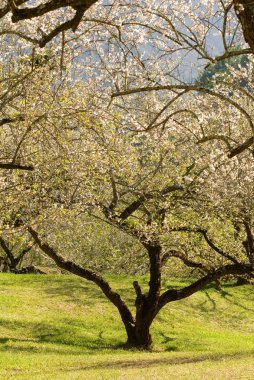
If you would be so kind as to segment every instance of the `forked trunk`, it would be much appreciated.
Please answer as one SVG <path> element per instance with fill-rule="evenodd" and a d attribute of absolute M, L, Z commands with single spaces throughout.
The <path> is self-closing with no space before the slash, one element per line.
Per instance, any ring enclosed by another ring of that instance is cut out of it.
<path fill-rule="evenodd" d="M 158 303 L 159 298 L 160 294 L 161 278 L 161 259 L 160 261 L 161 245 L 148 244 L 147 241 L 144 245 L 148 252 L 150 264 L 150 273 L 149 290 L 147 294 L 142 294 L 142 292 L 138 282 L 134 280 L 133 284 L 136 294 L 135 307 L 136 305 L 136 315 L 135 322 L 132 329 L 130 333 L 127 332 L 128 338 L 127 345 L 133 347 L 145 349 L 149 349 L 152 343 L 152 338 L 150 332 L 150 327 L 157 313 Z"/>

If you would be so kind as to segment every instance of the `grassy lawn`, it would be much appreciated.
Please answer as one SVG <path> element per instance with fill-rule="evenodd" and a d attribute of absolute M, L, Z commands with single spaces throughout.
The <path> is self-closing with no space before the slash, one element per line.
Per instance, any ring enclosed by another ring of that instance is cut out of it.
<path fill-rule="evenodd" d="M 113 307 L 96 287 L 74 276 L 56 275 L 22 275 L 0 274 L 0 379 L 60 379 L 177 379 L 207 379 L 222 380 L 254 379 L 254 297 L 253 286 L 234 287 L 226 284 L 220 293 L 212 287 L 196 294 L 188 299 L 170 304 L 158 315 L 152 330 L 154 341 L 154 351 L 150 353 L 124 350 L 121 345 L 125 342 L 125 334 L 119 316 Z M 133 277 L 110 277 L 113 288 L 121 289 L 121 293 L 131 307 L 133 303 L 134 291 L 131 286 Z M 145 279 L 139 279 L 141 284 L 145 283 Z"/>

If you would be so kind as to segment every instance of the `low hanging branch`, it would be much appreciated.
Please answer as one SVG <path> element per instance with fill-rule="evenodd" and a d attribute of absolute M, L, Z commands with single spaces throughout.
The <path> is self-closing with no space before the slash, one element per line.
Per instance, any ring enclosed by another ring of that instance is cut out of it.
<path fill-rule="evenodd" d="M 190 285 L 181 289 L 172 289 L 168 290 L 161 295 L 159 301 L 158 307 L 158 311 L 165 305 L 170 302 L 176 301 L 181 299 L 186 298 L 200 290 L 204 288 L 204 287 L 212 282 L 217 280 L 224 276 L 229 275 L 240 275 L 249 274 L 253 275 L 254 270 L 254 266 L 250 264 L 230 264 L 221 267 L 218 269 L 213 270 L 208 273 L 203 277 Z"/>
<path fill-rule="evenodd" d="M 90 270 L 85 269 L 71 261 L 67 261 L 61 256 L 50 246 L 46 243 L 41 240 L 37 232 L 31 227 L 29 227 L 28 230 L 35 242 L 43 252 L 55 262 L 57 266 L 65 270 L 78 276 L 94 283 L 99 287 L 107 298 L 115 305 L 119 312 L 121 316 L 122 320 L 125 325 L 127 331 L 132 328 L 134 324 L 134 320 L 131 313 L 129 309 L 118 293 L 112 290 L 108 282 L 100 276 L 94 272 Z"/>

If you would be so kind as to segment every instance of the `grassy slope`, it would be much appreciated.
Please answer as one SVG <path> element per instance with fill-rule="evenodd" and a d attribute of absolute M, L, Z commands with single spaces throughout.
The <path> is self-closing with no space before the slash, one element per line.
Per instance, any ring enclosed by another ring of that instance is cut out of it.
<path fill-rule="evenodd" d="M 159 314 L 152 330 L 155 343 L 155 351 L 151 353 L 122 350 L 121 345 L 125 340 L 125 335 L 119 318 L 114 309 L 96 287 L 78 278 L 70 276 L 51 275 L 45 276 L 0 274 L 0 379 L 90 379 L 192 379 L 254 379 L 254 297 L 253 286 L 236 287 L 226 286 L 221 293 L 211 288 L 182 301 L 171 304 Z M 132 277 L 110 277 L 114 288 L 122 288 L 121 293 L 131 306 L 134 293 L 131 287 Z"/>

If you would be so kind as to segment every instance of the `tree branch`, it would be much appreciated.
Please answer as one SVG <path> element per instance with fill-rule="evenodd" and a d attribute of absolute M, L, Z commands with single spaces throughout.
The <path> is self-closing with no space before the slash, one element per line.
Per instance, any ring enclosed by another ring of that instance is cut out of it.
<path fill-rule="evenodd" d="M 197 263 L 187 258 L 182 252 L 174 250 L 170 250 L 164 254 L 161 260 L 161 265 L 162 267 L 166 264 L 167 260 L 171 257 L 175 257 L 180 259 L 186 266 L 193 268 L 197 268 L 202 270 L 206 272 L 206 273 L 208 272 L 208 268 L 204 265 L 201 263 Z"/>
<path fill-rule="evenodd" d="M 119 216 L 120 219 L 124 221 L 125 220 L 135 212 L 146 200 L 151 199 L 151 194 L 146 194 L 148 195 L 141 195 L 138 199 L 134 201 L 127 207 L 125 209 Z"/>
<path fill-rule="evenodd" d="M 118 199 L 118 197 L 116 185 L 114 175 L 111 169 L 110 174 L 110 181 L 112 186 L 112 190 L 113 196 L 111 203 L 109 207 L 112 210 L 114 210 L 117 205 Z"/>
<path fill-rule="evenodd" d="M 38 44 L 39 42 L 40 41 L 36 39 L 28 36 L 18 31 L 8 30 L 9 29 L 5 29 L 0 31 L 0 36 L 3 35 L 15 35 L 25 40 L 34 44 Z M 1 15 L 0 18 L 1 20 Z"/>
<path fill-rule="evenodd" d="M 246 216 L 244 217 L 243 223 L 245 230 L 247 239 L 245 243 L 247 244 L 245 244 L 243 243 L 247 255 L 249 259 L 250 263 L 254 264 L 254 237 L 251 228 L 250 217 Z"/>
<path fill-rule="evenodd" d="M 228 155 L 229 158 L 232 158 L 237 155 L 241 153 L 252 146 L 254 142 L 254 138 L 252 137 L 251 137 L 248 139 L 243 143 L 232 149 Z"/>
<path fill-rule="evenodd" d="M 27 171 L 32 171 L 34 170 L 34 166 L 30 165 L 23 165 L 10 162 L 12 163 L 1 163 L 0 161 L 0 169 L 22 170 Z"/>
<path fill-rule="evenodd" d="M 25 119 L 24 115 L 20 115 L 14 118 L 4 118 L 0 120 L 0 126 L 4 126 L 2 125 L 13 123 L 19 121 L 25 121 Z"/>
<path fill-rule="evenodd" d="M 65 22 L 61 24 L 48 34 L 42 38 L 39 42 L 39 46 L 42 48 L 56 36 L 60 33 L 65 31 L 69 29 L 72 29 L 74 33 L 75 32 L 85 12 L 85 9 L 83 8 L 77 10 L 75 15 L 72 19 Z"/>
<path fill-rule="evenodd" d="M 28 246 L 26 247 L 25 247 L 15 259 L 15 264 L 18 265 L 26 254 L 31 251 L 31 250 L 35 244 L 34 242 L 33 244 L 26 245 Z"/>
<path fill-rule="evenodd" d="M 11 251 L 11 250 L 5 240 L 1 237 L 0 238 L 0 244 L 6 255 L 9 260 L 11 265 L 13 265 L 15 260 L 14 256 Z"/>
<path fill-rule="evenodd" d="M 34 7 L 18 8 L 13 0 L 9 0 L 9 6 L 13 13 L 12 20 L 15 23 L 21 20 L 30 19 L 38 17 L 43 16 L 43 15 L 61 8 L 70 7 L 76 10 L 80 8 L 84 8 L 84 12 L 99 0 L 52 0 Z"/>
<path fill-rule="evenodd" d="M 144 297 L 142 293 L 141 288 L 138 282 L 139 281 L 133 281 L 133 285 L 136 295 L 135 305 L 137 309 L 137 312 L 139 312 L 141 307 L 142 307 L 142 302 L 143 304 Z"/>
<path fill-rule="evenodd" d="M 171 228 L 170 231 L 175 232 L 185 232 L 198 233 L 202 234 L 205 240 L 210 247 L 216 252 L 220 255 L 238 265 L 240 265 L 240 264 L 234 257 L 227 253 L 222 250 L 215 245 L 212 240 L 208 237 L 207 232 L 207 231 L 201 228 L 195 228 L 197 229 L 186 227 L 180 227 L 176 228 Z"/>
<path fill-rule="evenodd" d="M 159 196 L 163 196 L 167 195 L 172 192 L 185 189 L 184 188 L 184 187 L 180 185 L 176 184 L 172 185 L 169 185 L 164 187 L 162 190 L 155 193 L 147 193 L 142 195 L 137 199 L 130 204 L 119 216 L 120 219 L 125 220 L 130 216 L 146 201 L 150 199 L 152 199 Z"/>
<path fill-rule="evenodd" d="M 121 298 L 119 294 L 112 290 L 109 284 L 100 276 L 94 272 L 83 268 L 71 261 L 67 261 L 61 256 L 50 246 L 46 243 L 43 243 L 38 234 L 32 227 L 29 227 L 28 230 L 35 242 L 43 252 L 55 262 L 57 266 L 67 271 L 85 279 L 94 283 L 101 289 L 104 294 L 115 306 L 118 310 L 121 316 L 123 323 L 125 324 L 126 330 L 131 329 L 134 324 L 134 321 L 131 312 L 127 306 Z"/>
<path fill-rule="evenodd" d="M 214 140 L 219 140 L 223 141 L 226 145 L 229 151 L 230 149 L 231 151 L 231 146 L 229 142 L 227 137 L 223 135 L 219 135 L 213 134 L 215 135 L 210 135 L 202 137 L 202 138 L 197 141 L 197 144 L 202 144 L 209 141 Z"/>
<path fill-rule="evenodd" d="M 161 295 L 159 301 L 158 307 L 158 311 L 166 304 L 170 302 L 176 301 L 181 299 L 186 298 L 193 294 L 202 289 L 207 285 L 216 280 L 224 276 L 229 275 L 236 274 L 240 275 L 247 274 L 252 274 L 254 270 L 254 266 L 249 264 L 230 264 L 217 269 L 210 272 L 206 275 L 200 279 L 196 281 L 190 285 L 181 289 L 172 289 L 168 290 Z"/>

